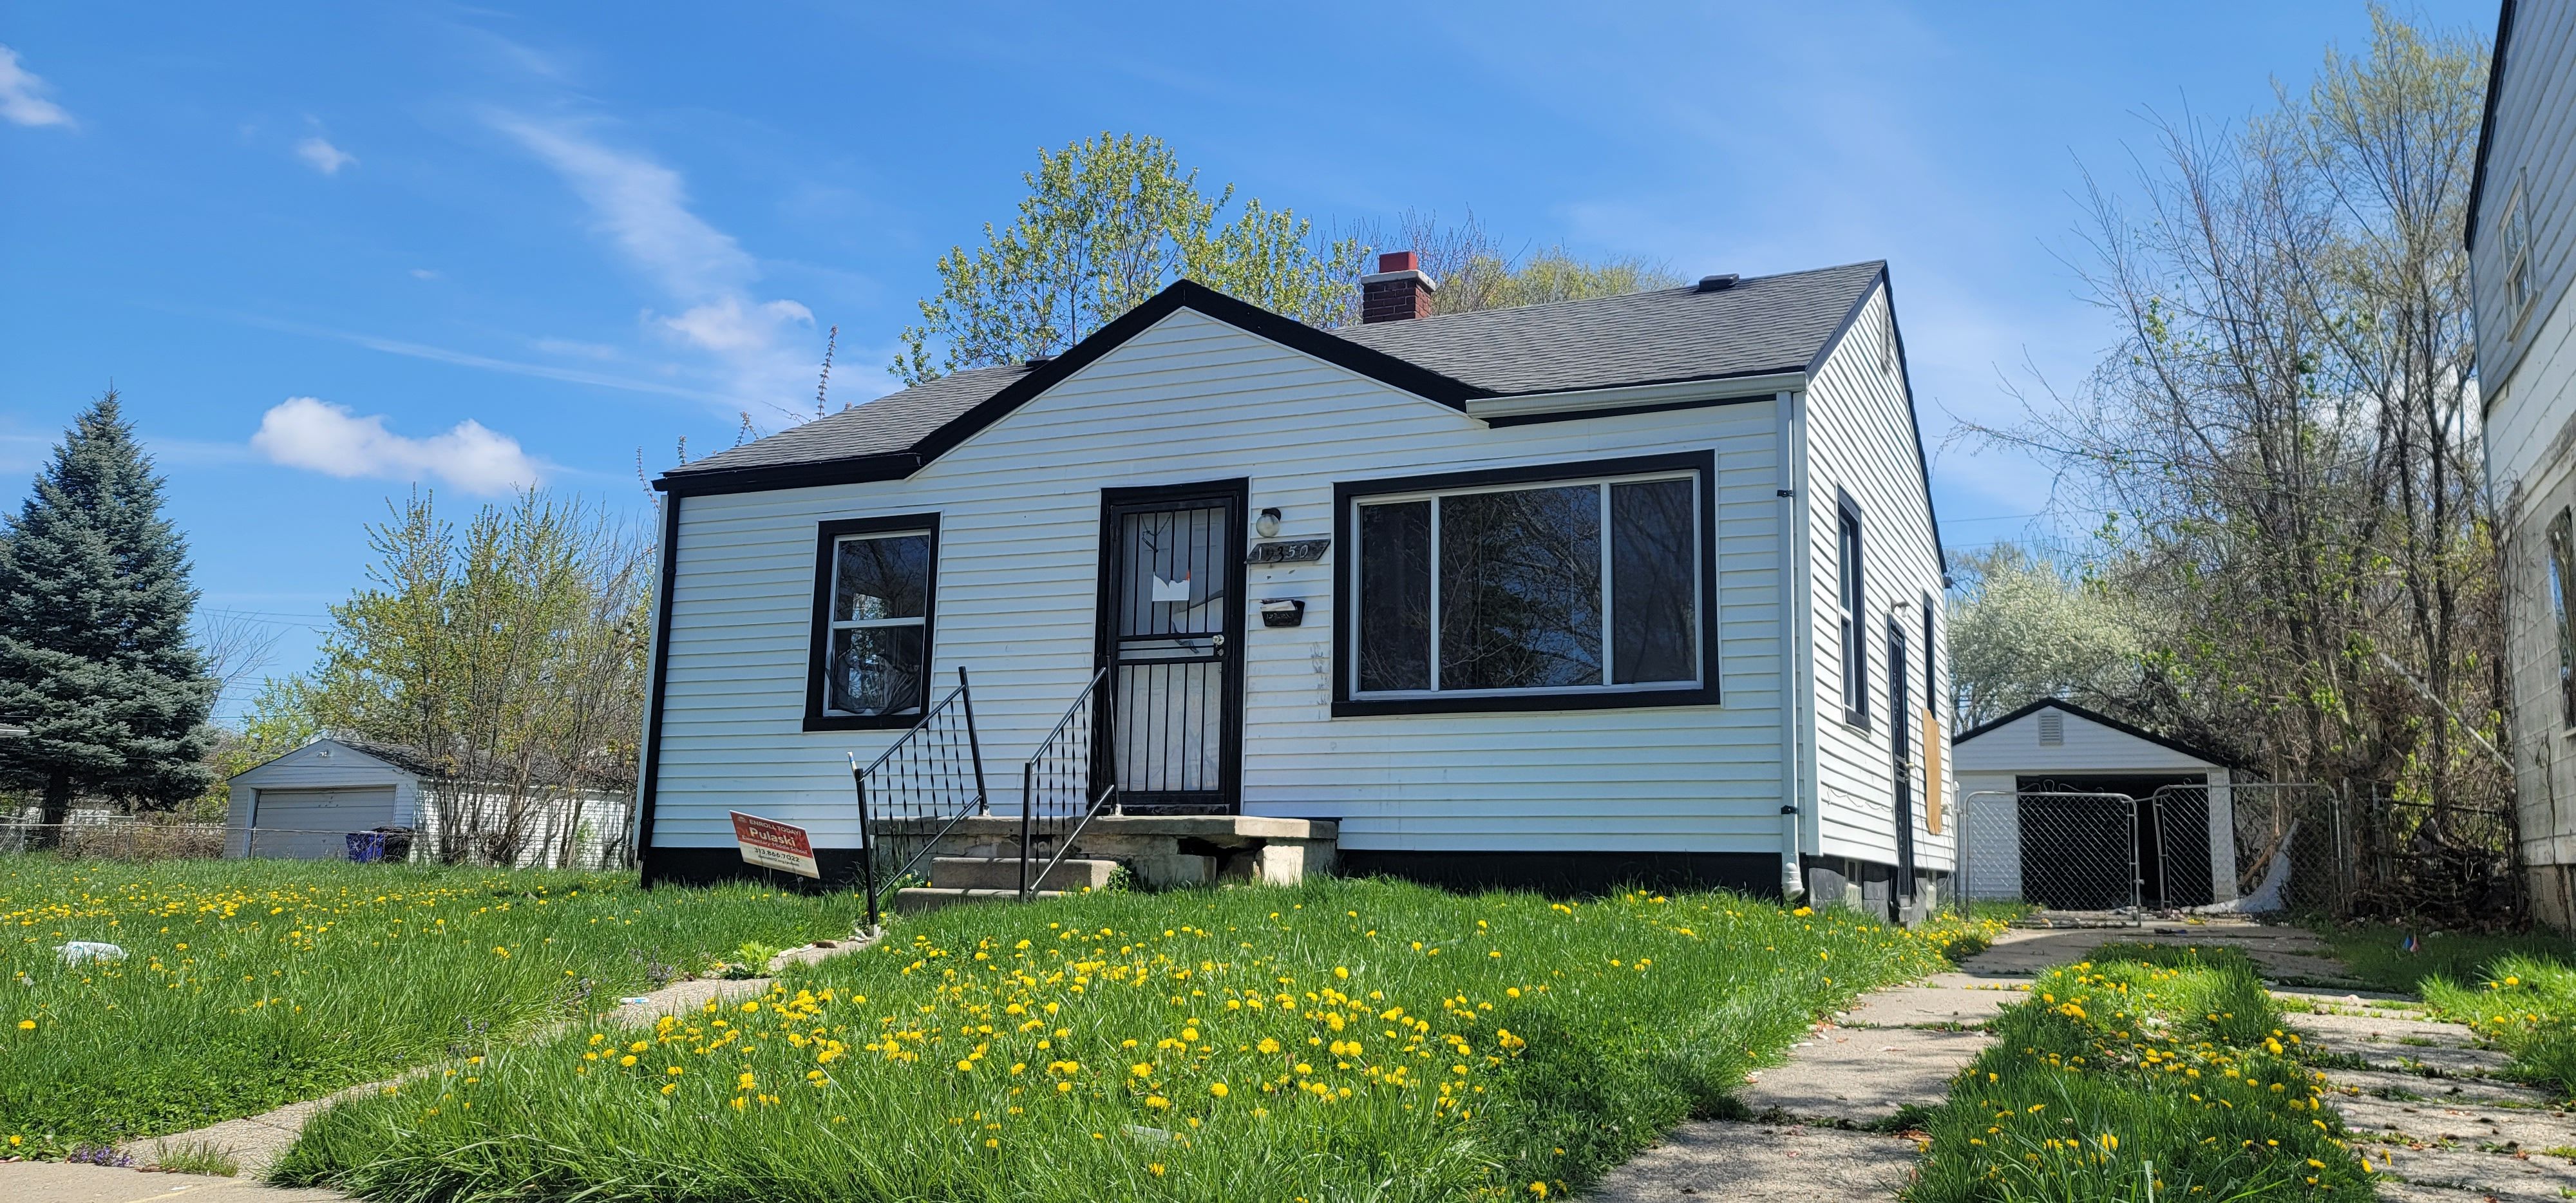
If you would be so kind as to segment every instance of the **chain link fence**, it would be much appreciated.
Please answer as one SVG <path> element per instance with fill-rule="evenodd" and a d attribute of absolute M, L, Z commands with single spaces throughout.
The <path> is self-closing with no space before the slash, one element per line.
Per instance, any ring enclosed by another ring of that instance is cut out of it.
<path fill-rule="evenodd" d="M 2351 920 L 2404 920 L 2460 927 L 2493 927 L 2518 922 L 2524 907 L 2514 866 L 2514 815 L 2506 805 L 2437 804 L 2378 795 L 2360 796 L 2313 782 L 2165 786 L 2143 794 L 2073 789 L 1975 791 L 1960 799 L 1964 889 L 1953 892 L 1957 903 L 2006 902 L 2033 908 L 2033 922 L 2064 925 L 2141 923 L 2191 914 L 2237 913 Z"/>
<path fill-rule="evenodd" d="M 418 833 L 399 829 L 361 831 L 226 826 L 219 823 L 162 822 L 111 817 L 52 824 L 0 818 L 0 854 L 48 853 L 67 858 L 131 861 L 238 858 L 347 861 L 387 863 L 434 859 L 434 851 Z M 570 867 L 600 869 L 631 868 L 631 857 L 623 839 L 582 848 Z"/>

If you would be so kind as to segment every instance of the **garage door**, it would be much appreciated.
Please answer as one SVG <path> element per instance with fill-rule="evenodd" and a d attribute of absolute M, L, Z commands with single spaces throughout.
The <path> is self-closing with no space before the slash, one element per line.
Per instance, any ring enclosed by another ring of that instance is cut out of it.
<path fill-rule="evenodd" d="M 346 856 L 345 834 L 394 823 L 394 788 L 389 787 L 322 789 L 264 789 L 256 791 L 251 856 L 299 859 L 326 859 Z"/>

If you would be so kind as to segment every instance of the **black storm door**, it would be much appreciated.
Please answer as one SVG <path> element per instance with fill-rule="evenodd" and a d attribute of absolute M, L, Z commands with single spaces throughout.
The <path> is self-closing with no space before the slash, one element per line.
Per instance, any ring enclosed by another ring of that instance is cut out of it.
<path fill-rule="evenodd" d="M 1120 802 L 1130 811 L 1232 812 L 1239 800 L 1245 505 L 1243 481 L 1160 489 L 1111 490 L 1104 493 L 1101 661 L 1110 667 L 1114 702 L 1113 741 Z"/>

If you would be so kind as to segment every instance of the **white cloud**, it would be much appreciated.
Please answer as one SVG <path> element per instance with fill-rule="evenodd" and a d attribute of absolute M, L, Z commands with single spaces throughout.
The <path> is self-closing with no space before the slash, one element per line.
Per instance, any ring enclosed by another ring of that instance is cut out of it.
<path fill-rule="evenodd" d="M 441 273 L 433 269 L 421 268 L 410 269 L 409 274 L 416 279 L 426 281 L 441 279 Z"/>
<path fill-rule="evenodd" d="M 678 173 L 640 154 L 611 149 L 568 125 L 549 125 L 514 117 L 500 117 L 494 123 L 558 172 L 593 211 L 595 222 L 639 268 L 652 275 L 667 292 L 691 302 L 744 287 L 758 274 L 752 259 L 731 236 L 718 231 L 688 209 L 684 182 Z"/>
<path fill-rule="evenodd" d="M 557 172 L 591 210 L 594 227 L 681 312 L 665 316 L 647 308 L 642 321 L 656 334 L 712 357 L 730 379 L 731 405 L 756 405 L 787 416 L 801 416 L 820 348 L 813 345 L 814 316 L 806 306 L 791 299 L 758 299 L 751 290 L 759 275 L 757 262 L 736 240 L 692 212 L 683 176 L 642 153 L 609 147 L 579 125 L 500 114 L 491 122 Z"/>
<path fill-rule="evenodd" d="M 538 483 L 543 477 L 538 465 L 516 441 L 468 419 L 443 434 L 417 440 L 389 432 L 383 416 L 356 417 L 349 409 L 310 397 L 292 397 L 266 412 L 250 445 L 277 464 L 307 469 L 342 478 L 369 477 L 416 480 L 432 475 L 472 494 L 495 494 Z"/>
<path fill-rule="evenodd" d="M 783 326 L 794 325 L 813 326 L 813 314 L 804 304 L 791 300 L 775 300 L 747 308 L 741 297 L 729 295 L 717 301 L 695 307 L 673 317 L 659 319 L 663 326 L 693 344 L 710 351 L 731 352 L 760 349 L 769 345 Z"/>
<path fill-rule="evenodd" d="M 52 89 L 42 78 L 24 69 L 16 52 L 6 45 L 0 45 L 0 118 L 21 126 L 73 125 L 69 112 L 44 97 Z"/>
<path fill-rule="evenodd" d="M 327 176 L 335 175 L 344 167 L 357 162 L 355 156 L 341 150 L 323 137 L 311 136 L 296 144 L 295 153 L 314 169 Z"/>

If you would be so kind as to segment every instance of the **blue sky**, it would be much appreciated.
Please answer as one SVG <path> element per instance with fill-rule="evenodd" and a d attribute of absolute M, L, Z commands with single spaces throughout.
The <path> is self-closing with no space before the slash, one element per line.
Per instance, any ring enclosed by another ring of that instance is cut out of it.
<path fill-rule="evenodd" d="M 11 5 L 0 30 L 0 502 L 12 506 L 69 417 L 112 381 L 159 458 L 209 606 L 274 624 L 277 672 L 308 664 L 323 608 L 362 581 L 366 523 L 416 482 L 462 504 L 531 478 L 591 493 L 641 520 L 648 505 L 635 473 L 732 443 L 743 411 L 765 432 L 809 409 L 826 326 L 842 330 L 833 404 L 889 390 L 883 368 L 939 253 L 1007 216 L 1037 149 L 1108 129 L 1159 135 L 1210 180 L 1332 223 L 1471 209 L 1509 243 L 1662 258 L 1687 277 L 1890 259 L 1950 547 L 2046 532 L 2048 482 L 2031 464 L 1947 440 L 1957 421 L 2009 419 L 2008 379 L 2074 382 L 2112 338 L 2073 274 L 2084 171 L 2118 186 L 2151 143 L 2147 110 L 2234 122 L 2269 102 L 2274 80 L 2302 87 L 2328 45 L 2365 46 L 2367 9 L 2336 3 L 2105 5 L 1302 6 L 1293 20 L 1238 6 L 624 6 L 600 9 L 277 3 L 255 7 Z M 2494 0 L 2409 9 L 2432 25 L 2491 33 Z"/>

